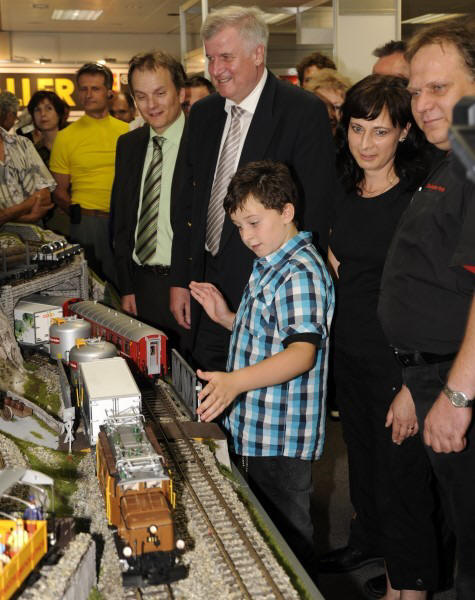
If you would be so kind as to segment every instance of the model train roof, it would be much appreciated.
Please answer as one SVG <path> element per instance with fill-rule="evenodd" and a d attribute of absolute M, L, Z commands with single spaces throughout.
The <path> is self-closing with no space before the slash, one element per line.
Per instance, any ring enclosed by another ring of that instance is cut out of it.
<path fill-rule="evenodd" d="M 120 480 L 119 485 L 134 483 L 156 481 L 169 479 L 169 475 L 163 464 L 163 458 L 156 451 L 149 440 L 144 428 L 142 417 L 136 410 L 129 409 L 123 412 L 110 416 L 104 424 L 104 428 L 115 459 L 116 467 Z"/>
<path fill-rule="evenodd" d="M 120 335 L 134 341 L 138 341 L 143 337 L 156 334 L 161 336 L 165 335 L 162 331 L 151 326 L 145 324 L 125 314 L 93 301 L 82 301 L 73 304 L 69 307 L 74 311 L 88 319 L 98 323 Z"/>
<path fill-rule="evenodd" d="M 124 358 L 116 357 L 112 358 L 106 358 L 90 362 L 80 363 L 80 368 L 84 384 L 87 390 L 89 399 L 99 400 L 97 399 L 122 398 L 128 396 L 142 396 Z"/>

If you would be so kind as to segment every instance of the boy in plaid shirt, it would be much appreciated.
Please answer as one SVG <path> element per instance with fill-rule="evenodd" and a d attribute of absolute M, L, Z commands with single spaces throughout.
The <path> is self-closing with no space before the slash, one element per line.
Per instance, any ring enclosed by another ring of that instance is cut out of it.
<path fill-rule="evenodd" d="M 329 333 L 334 306 L 334 293 L 331 278 L 322 259 L 312 244 L 311 233 L 298 231 L 294 221 L 297 193 L 288 168 L 280 162 L 258 161 L 240 168 L 231 181 L 223 207 L 239 230 L 243 243 L 256 254 L 252 273 L 236 314 L 231 312 L 219 290 L 210 283 L 190 282 L 191 295 L 203 306 L 210 318 L 232 331 L 226 372 L 198 372 L 199 377 L 208 382 L 199 395 L 200 404 L 198 411 L 203 421 L 209 421 L 224 413 L 223 423 L 232 440 L 233 449 L 246 474 L 250 486 L 303 564 L 311 565 L 313 557 L 313 527 L 310 515 L 311 461 L 321 455 L 324 438 L 325 410 Z"/>

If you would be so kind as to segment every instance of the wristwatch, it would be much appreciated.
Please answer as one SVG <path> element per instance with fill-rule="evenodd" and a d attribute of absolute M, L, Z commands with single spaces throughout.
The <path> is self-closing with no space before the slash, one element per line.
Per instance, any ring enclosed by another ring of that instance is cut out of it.
<path fill-rule="evenodd" d="M 474 403 L 474 399 L 469 399 L 465 393 L 459 391 L 455 391 L 449 388 L 447 384 L 445 384 L 442 391 L 448 398 L 451 402 L 453 406 L 458 407 L 471 407 Z"/>

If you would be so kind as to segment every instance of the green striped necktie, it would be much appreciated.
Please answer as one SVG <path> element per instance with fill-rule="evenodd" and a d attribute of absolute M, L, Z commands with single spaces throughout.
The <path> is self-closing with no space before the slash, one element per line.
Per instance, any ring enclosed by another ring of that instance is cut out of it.
<path fill-rule="evenodd" d="M 135 252 L 141 264 L 146 264 L 154 254 L 156 252 L 159 208 L 163 160 L 162 147 L 165 138 L 156 136 L 152 138 L 153 140 L 153 156 L 146 175 L 143 188 L 141 209 L 138 224 Z"/>

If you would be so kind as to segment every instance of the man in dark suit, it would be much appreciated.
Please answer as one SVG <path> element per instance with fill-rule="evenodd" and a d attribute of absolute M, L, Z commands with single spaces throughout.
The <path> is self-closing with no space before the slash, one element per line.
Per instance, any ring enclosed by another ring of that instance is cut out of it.
<path fill-rule="evenodd" d="M 175 196 L 179 187 L 180 178 L 175 167 L 180 149 L 185 120 L 181 107 L 184 97 L 184 80 L 181 65 L 171 56 L 163 52 L 157 51 L 136 55 L 129 63 L 128 81 L 139 111 L 145 121 L 145 125 L 120 137 L 117 146 L 115 176 L 111 202 L 114 216 L 113 229 L 114 246 L 122 308 L 128 313 L 138 316 L 141 320 L 160 327 L 171 337 L 173 346 L 178 344 L 178 328 L 169 310 L 169 279 L 172 233 L 171 221 Z"/>
<path fill-rule="evenodd" d="M 268 29 L 260 9 L 231 6 L 215 11 L 208 16 L 202 28 L 210 75 L 218 93 L 210 95 L 195 104 L 190 113 L 184 156 L 184 181 L 179 203 L 180 219 L 174 226 L 171 273 L 171 310 L 180 325 L 191 330 L 193 358 L 204 370 L 224 370 L 229 333 L 212 322 L 194 301 L 190 308 L 189 281 L 211 281 L 222 291 L 232 310 L 236 310 L 251 271 L 253 255 L 240 240 L 239 233 L 227 216 L 221 223 L 216 215 L 216 198 L 219 187 L 221 207 L 227 184 L 239 165 L 265 158 L 279 160 L 288 165 L 296 181 L 302 206 L 299 222 L 301 228 L 315 232 L 319 248 L 326 253 L 329 224 L 328 208 L 332 198 L 335 178 L 333 142 L 327 113 L 323 103 L 310 93 L 276 79 L 264 66 Z M 235 118 L 239 119 L 239 126 L 235 126 Z"/>

